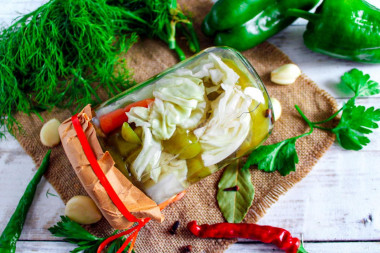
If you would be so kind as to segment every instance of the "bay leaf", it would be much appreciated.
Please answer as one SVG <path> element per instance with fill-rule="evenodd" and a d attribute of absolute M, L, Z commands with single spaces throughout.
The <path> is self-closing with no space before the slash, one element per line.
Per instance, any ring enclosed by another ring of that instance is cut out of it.
<path fill-rule="evenodd" d="M 254 197 L 254 187 L 252 183 L 250 171 L 248 169 L 242 170 L 240 168 L 240 161 L 236 160 L 226 167 L 220 180 L 218 184 L 218 188 L 217 199 L 219 207 L 224 217 L 228 222 L 233 223 L 239 223 L 243 220 L 249 209 L 252 204 Z M 238 186 L 238 191 L 225 191 L 225 189 L 229 188 Z"/>

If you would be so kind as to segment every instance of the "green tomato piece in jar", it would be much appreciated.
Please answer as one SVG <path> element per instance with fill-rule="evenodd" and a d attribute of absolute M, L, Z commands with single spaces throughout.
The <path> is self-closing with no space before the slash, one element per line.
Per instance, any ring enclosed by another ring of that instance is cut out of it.
<path fill-rule="evenodd" d="M 119 132 L 116 132 L 110 136 L 108 142 L 109 146 L 111 146 L 116 149 L 121 156 L 126 157 L 133 151 L 140 146 L 138 144 L 130 143 L 124 140 Z"/>
<path fill-rule="evenodd" d="M 127 122 L 124 122 L 121 129 L 121 135 L 125 141 L 129 142 L 130 143 L 137 144 L 141 144 L 141 140 L 139 137 Z"/>
<path fill-rule="evenodd" d="M 202 159 L 200 154 L 195 157 L 191 159 L 186 160 L 188 172 L 187 173 L 187 181 L 191 183 L 194 183 L 207 176 L 210 175 L 218 169 L 215 165 L 207 167 L 205 167 Z"/>
<path fill-rule="evenodd" d="M 143 147 L 140 147 L 136 148 L 133 152 L 132 151 L 126 159 L 127 164 L 132 165 L 132 164 L 139 154 L 141 152 L 142 148 Z"/>
<path fill-rule="evenodd" d="M 199 154 L 202 151 L 201 146 L 196 137 L 192 132 L 179 128 L 177 128 L 175 132 L 171 138 L 162 142 L 165 151 L 171 154 L 177 155 L 178 153 L 178 159 L 189 159 L 193 158 Z"/>
<path fill-rule="evenodd" d="M 136 134 L 140 139 L 141 141 L 142 137 L 143 131 L 142 127 L 136 127 L 134 130 L 134 131 Z"/>
<path fill-rule="evenodd" d="M 193 158 L 198 155 L 201 151 L 201 146 L 199 142 L 197 142 L 189 145 L 182 151 L 178 157 L 178 159 L 184 159 L 184 160 Z"/>
<path fill-rule="evenodd" d="M 124 176 L 125 176 L 130 180 L 131 180 L 131 176 L 127 168 L 126 163 L 123 159 L 123 158 L 120 154 L 120 153 L 111 148 L 109 148 L 108 151 L 111 155 L 115 163 L 115 167 L 120 171 L 121 171 Z"/>

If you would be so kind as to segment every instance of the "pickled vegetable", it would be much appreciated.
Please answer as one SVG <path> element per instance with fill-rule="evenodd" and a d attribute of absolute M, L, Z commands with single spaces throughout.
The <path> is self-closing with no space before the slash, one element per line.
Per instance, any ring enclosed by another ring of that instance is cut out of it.
<path fill-rule="evenodd" d="M 200 155 L 186 161 L 188 170 L 187 176 L 187 180 L 191 183 L 194 183 L 207 176 L 210 175 L 217 170 L 217 167 L 214 165 L 207 167 L 205 167 L 202 159 Z"/>
<path fill-rule="evenodd" d="M 132 152 L 131 153 L 126 159 L 126 163 L 130 166 L 139 154 L 140 153 L 142 148 L 140 147 L 136 149 Z"/>
<path fill-rule="evenodd" d="M 100 115 L 109 114 L 118 109 L 128 107 L 128 103 L 139 104 L 137 98 L 142 101 L 146 98 L 150 98 L 152 102 L 146 107 L 137 106 L 133 107 L 125 114 L 129 121 L 124 123 L 120 130 L 107 135 L 107 144 L 112 146 L 111 150 L 115 150 L 118 154 L 115 159 L 119 167 L 133 177 L 139 187 L 154 200 L 159 203 L 180 192 L 190 185 L 211 174 L 232 161 L 259 146 L 266 138 L 271 129 L 273 122 L 268 112 L 271 107 L 268 95 L 258 78 L 244 60 L 227 50 L 223 49 L 220 54 L 207 53 L 186 63 L 175 69 L 141 85 L 129 94 L 120 94 L 118 99 L 105 103 L 106 107 L 99 108 Z"/>
<path fill-rule="evenodd" d="M 128 121 L 128 117 L 126 116 L 126 112 L 130 112 L 131 108 L 138 107 L 147 107 L 152 103 L 153 99 L 148 98 L 141 101 L 136 102 L 128 105 L 124 108 L 120 108 L 109 113 L 105 115 L 100 116 L 98 120 L 99 120 L 101 129 L 106 133 L 109 133 L 119 128 L 123 125 L 123 123 Z"/>
<path fill-rule="evenodd" d="M 115 167 L 122 172 L 124 176 L 131 180 L 131 176 L 127 168 L 127 162 L 123 160 L 125 159 L 119 154 L 121 153 L 117 152 L 114 148 L 110 147 L 108 147 L 107 151 L 110 153 L 115 163 Z"/>
<path fill-rule="evenodd" d="M 173 135 L 169 140 L 165 140 L 161 143 L 163 143 L 164 151 L 165 151 L 171 154 L 178 154 L 178 159 L 189 159 L 194 157 L 198 155 L 201 151 L 201 146 L 196 137 L 193 133 L 188 130 L 180 129 L 182 128 L 177 128 L 176 132 Z"/>
<path fill-rule="evenodd" d="M 127 122 L 124 122 L 122 126 L 121 133 L 121 135 L 126 142 L 136 144 L 141 144 L 141 141 L 139 137 Z"/>
<path fill-rule="evenodd" d="M 143 132 L 142 127 L 136 127 L 134 130 L 134 131 L 139 138 L 141 142 L 142 134 Z"/>
<path fill-rule="evenodd" d="M 265 97 L 263 97 L 264 100 L 259 103 L 253 103 L 249 108 L 249 113 L 252 119 L 251 130 L 249 134 L 238 150 L 236 156 L 239 157 L 244 155 L 254 148 L 258 147 L 263 141 L 267 135 L 270 128 L 271 122 L 266 114 L 266 110 L 268 109 L 268 99 Z M 237 73 L 239 74 L 239 79 L 237 84 L 244 88 L 250 87 L 252 82 L 246 73 L 245 73 L 231 60 L 228 59 L 223 61 Z"/>
<path fill-rule="evenodd" d="M 137 144 L 136 144 L 125 141 L 120 132 L 116 132 L 110 136 L 108 141 L 109 145 L 113 147 L 118 151 L 121 156 L 126 157 L 133 151 L 140 146 Z"/>

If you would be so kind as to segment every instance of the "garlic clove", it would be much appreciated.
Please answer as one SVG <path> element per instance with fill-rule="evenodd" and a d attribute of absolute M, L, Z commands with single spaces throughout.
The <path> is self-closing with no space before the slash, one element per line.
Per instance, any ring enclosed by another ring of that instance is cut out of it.
<path fill-rule="evenodd" d="M 282 107 L 280 101 L 275 98 L 271 98 L 271 102 L 273 111 L 273 116 L 276 122 L 279 119 L 282 113 Z"/>
<path fill-rule="evenodd" d="M 102 215 L 94 202 L 90 197 L 86 196 L 82 196 L 78 195 L 71 198 L 67 203 L 65 209 L 65 216 L 69 217 L 72 220 L 80 224 L 92 224 L 98 222 L 102 217 Z"/>
<path fill-rule="evenodd" d="M 301 70 L 300 69 L 297 65 L 293 64 L 285 64 L 276 69 L 271 72 L 271 81 L 274 83 L 282 85 L 288 85 L 293 84 L 296 80 L 301 74 Z"/>
<path fill-rule="evenodd" d="M 60 139 L 58 129 L 58 128 L 61 123 L 56 119 L 54 118 L 50 120 L 43 125 L 40 131 L 40 139 L 43 145 L 50 147 L 53 147 L 59 144 L 60 143 Z"/>

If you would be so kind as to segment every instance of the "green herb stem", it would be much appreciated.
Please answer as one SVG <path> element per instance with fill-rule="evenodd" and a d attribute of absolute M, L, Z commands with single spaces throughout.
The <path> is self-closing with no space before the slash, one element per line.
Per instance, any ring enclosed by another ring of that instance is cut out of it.
<path fill-rule="evenodd" d="M 194 42 L 192 38 L 192 34 L 186 29 L 186 27 L 181 24 L 177 24 L 177 28 L 186 38 L 188 45 L 189 48 L 191 52 L 196 53 L 194 52 L 198 52 L 197 46 Z"/>
<path fill-rule="evenodd" d="M 178 43 L 175 43 L 175 45 L 174 49 L 178 56 L 180 61 L 185 60 L 186 58 L 186 56 L 182 49 L 176 44 Z"/>
<path fill-rule="evenodd" d="M 310 12 L 299 9 L 291 8 L 292 9 L 288 9 L 286 13 L 286 16 L 293 16 L 305 19 L 312 22 L 317 20 L 315 19 L 317 19 L 319 15 L 314 13 L 310 13 Z"/>
<path fill-rule="evenodd" d="M 327 119 L 323 121 L 315 122 L 311 122 L 305 115 L 300 108 L 296 105 L 295 106 L 295 107 L 298 112 L 306 123 L 309 125 L 310 129 L 310 131 L 309 132 L 299 136 L 293 137 L 294 138 L 299 138 L 303 137 L 312 133 L 314 128 L 315 128 L 328 131 L 332 131 L 333 128 L 327 128 L 316 125 L 319 124 L 325 123 L 335 118 L 338 113 L 343 110 L 343 107 L 333 115 Z"/>
<path fill-rule="evenodd" d="M 331 131 L 330 132 L 334 129 L 332 128 L 327 128 L 319 126 L 314 126 L 315 128 L 327 131 Z"/>
<path fill-rule="evenodd" d="M 313 125 L 326 123 L 327 122 L 335 118 L 344 108 L 345 107 L 343 107 L 338 110 L 338 111 L 328 118 L 322 121 L 314 122 L 312 122 Z"/>
<path fill-rule="evenodd" d="M 186 24 L 186 26 L 190 34 L 191 40 L 188 41 L 191 41 L 195 48 L 195 52 L 199 52 L 200 50 L 200 46 L 198 38 L 195 31 L 194 27 L 192 23 L 188 23 L 190 24 Z"/>
<path fill-rule="evenodd" d="M 176 23 L 173 19 L 172 21 L 171 19 L 170 24 L 168 27 L 169 32 L 168 45 L 170 49 L 175 49 L 176 45 L 176 38 L 175 40 L 176 28 L 175 30 Z"/>
<path fill-rule="evenodd" d="M 177 10 L 177 0 L 170 0 L 170 9 Z"/>
<path fill-rule="evenodd" d="M 298 112 L 305 121 L 309 126 L 310 127 L 310 131 L 306 133 L 300 135 L 292 138 L 290 139 L 297 138 L 295 139 L 301 138 L 305 136 L 309 135 L 313 132 L 314 128 L 314 124 L 308 119 L 299 107 L 298 105 L 295 105 L 295 107 Z"/>

